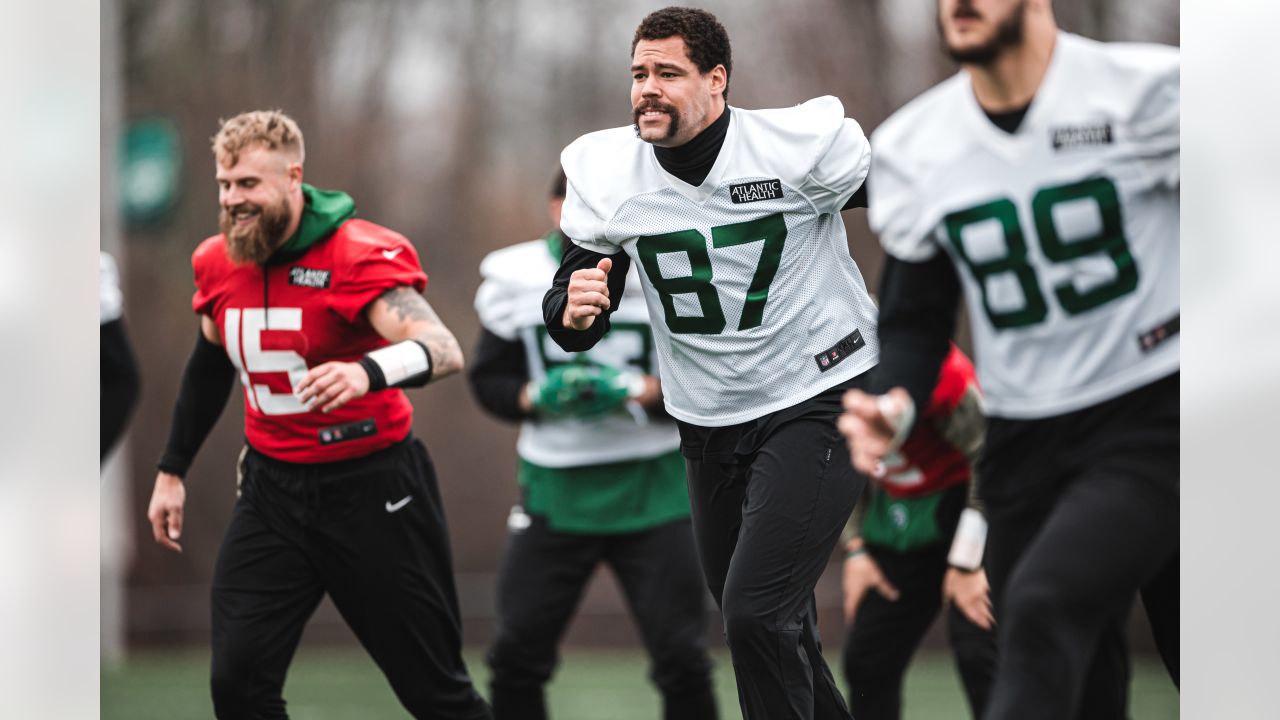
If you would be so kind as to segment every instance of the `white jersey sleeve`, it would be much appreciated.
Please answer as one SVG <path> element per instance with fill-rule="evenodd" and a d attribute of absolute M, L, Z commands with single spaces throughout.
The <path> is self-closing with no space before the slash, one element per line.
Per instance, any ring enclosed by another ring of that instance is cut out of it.
<path fill-rule="evenodd" d="M 102 252 L 100 256 L 100 324 L 105 324 L 119 319 L 122 315 L 123 296 L 120 288 L 118 271 L 115 261 L 109 254 Z"/>
<path fill-rule="evenodd" d="M 1180 67 L 1178 51 L 1173 48 L 1154 45 L 1138 45 L 1116 44 L 1109 47 L 1117 63 L 1128 67 L 1137 77 L 1135 82 L 1136 100 L 1129 124 L 1128 142 L 1148 174 L 1155 183 L 1176 189 L 1180 184 Z"/>
<path fill-rule="evenodd" d="M 545 241 L 538 240 L 505 248 L 486 255 L 480 266 L 482 282 L 475 299 L 475 308 L 482 324 L 486 329 L 505 340 L 512 341 L 519 339 L 519 328 L 542 322 L 540 296 L 549 284 L 543 274 L 530 272 L 529 267 L 542 268 L 549 262 L 542 256 L 548 255 Z"/>

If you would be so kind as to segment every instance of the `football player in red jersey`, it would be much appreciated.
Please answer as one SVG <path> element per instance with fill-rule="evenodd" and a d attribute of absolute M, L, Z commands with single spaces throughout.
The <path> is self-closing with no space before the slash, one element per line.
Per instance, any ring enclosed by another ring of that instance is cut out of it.
<path fill-rule="evenodd" d="M 948 635 L 973 718 L 982 716 L 995 670 L 996 644 L 990 597 L 982 561 L 986 523 L 977 497 L 973 470 L 985 436 L 985 420 L 973 364 L 954 344 L 945 360 L 927 408 L 900 450 L 887 456 L 869 486 L 870 502 L 860 503 L 846 533 L 843 584 L 845 621 L 849 626 L 843 656 L 851 712 L 859 720 L 896 720 L 902 716 L 903 679 L 910 659 L 945 603 Z"/>
<path fill-rule="evenodd" d="M 420 294 L 428 282 L 413 245 L 399 233 L 354 217 L 356 205 L 346 193 L 320 190 L 303 183 L 304 140 L 294 121 L 279 111 L 255 111 L 226 120 L 213 140 L 219 190 L 221 233 L 202 242 L 192 257 L 196 288 L 192 306 L 201 319 L 196 346 L 186 368 L 148 513 L 157 544 L 180 552 L 184 498 L 183 476 L 226 402 L 237 374 L 244 386 L 246 448 L 240 463 L 240 492 L 216 562 L 212 584 L 212 697 L 218 718 L 287 718 L 281 687 L 307 619 L 327 593 L 414 717 L 474 719 L 492 716 L 473 686 L 461 658 L 460 620 L 442 505 L 433 466 L 422 443 L 411 436 L 412 408 L 403 391 L 459 372 L 464 361 L 456 340 Z"/>

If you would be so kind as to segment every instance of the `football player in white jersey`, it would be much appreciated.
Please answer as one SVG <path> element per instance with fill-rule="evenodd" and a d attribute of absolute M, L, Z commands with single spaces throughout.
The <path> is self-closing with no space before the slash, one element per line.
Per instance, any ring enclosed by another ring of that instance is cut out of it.
<path fill-rule="evenodd" d="M 559 171 L 547 205 L 554 229 L 545 237 L 497 250 L 484 258 L 475 304 L 484 328 L 467 368 L 474 396 L 493 416 L 522 423 L 517 446 L 521 502 L 509 515 L 508 538 L 498 578 L 498 632 L 485 658 L 492 671 L 490 700 L 495 720 L 546 720 L 544 688 L 556 667 L 561 639 L 598 564 L 608 565 L 618 580 L 652 660 L 651 678 L 663 696 L 663 720 L 715 720 L 717 713 L 707 649 L 706 593 L 692 533 L 684 467 L 676 425 L 663 409 L 649 318 L 636 277 L 627 289 L 628 301 L 614 317 L 610 334 L 587 353 L 566 353 L 548 339 L 539 302 L 556 270 L 566 242 L 558 229 L 567 180 Z"/>
<path fill-rule="evenodd" d="M 853 469 L 835 423 L 843 390 L 864 385 L 863 374 L 877 363 L 876 312 L 848 248 L 840 211 L 857 199 L 871 162 L 867 139 L 836 98 L 821 97 L 792 108 L 754 111 L 731 107 L 725 102 L 732 66 L 728 35 L 713 15 L 701 10 L 668 7 L 644 18 L 633 39 L 631 100 L 635 125 L 587 134 L 570 145 L 560 156 L 569 182 L 560 228 L 572 240 L 542 308 L 550 336 L 567 351 L 586 350 L 606 332 L 623 296 L 627 271 L 634 260 L 653 324 L 667 410 L 679 421 L 696 537 L 706 581 L 721 609 L 744 717 L 753 720 L 850 718 L 818 644 L 813 591 L 866 480 Z"/>
<path fill-rule="evenodd" d="M 1121 630 L 1135 592 L 1143 588 L 1160 649 L 1177 680 L 1177 611 L 1179 396 L 1179 53 L 1173 47 L 1097 42 L 1057 30 L 1049 0 L 940 0 L 939 23 L 945 44 L 963 70 L 897 111 L 873 135 L 875 173 L 869 187 L 870 220 L 889 256 L 882 279 L 880 337 L 883 359 L 871 393 L 851 392 L 841 422 L 858 468 L 871 469 L 910 428 L 914 408 L 923 407 L 948 346 L 962 289 L 968 306 L 990 422 L 980 473 L 990 526 L 986 554 L 999 634 L 999 670 L 986 718 L 1124 718 L 1128 664 Z"/>

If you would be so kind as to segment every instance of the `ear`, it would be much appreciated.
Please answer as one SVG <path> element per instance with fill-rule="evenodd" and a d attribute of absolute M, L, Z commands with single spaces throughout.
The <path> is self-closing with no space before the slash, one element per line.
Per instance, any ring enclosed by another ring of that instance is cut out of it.
<path fill-rule="evenodd" d="M 718 64 L 706 74 L 710 79 L 710 90 L 713 95 L 719 94 L 723 96 L 723 92 L 727 86 L 727 72 L 723 64 Z"/>
<path fill-rule="evenodd" d="M 301 163 L 290 163 L 287 168 L 287 172 L 291 190 L 299 188 L 303 179 L 303 167 Z"/>

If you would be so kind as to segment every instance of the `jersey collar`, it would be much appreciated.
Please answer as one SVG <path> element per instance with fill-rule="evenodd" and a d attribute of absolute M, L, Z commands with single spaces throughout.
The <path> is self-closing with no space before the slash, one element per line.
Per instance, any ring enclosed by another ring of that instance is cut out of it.
<path fill-rule="evenodd" d="M 1043 117 L 1055 103 L 1064 70 L 1064 57 L 1072 53 L 1073 35 L 1059 30 L 1051 59 L 1043 79 L 1020 125 L 1014 133 L 1008 133 L 996 127 L 986 115 L 973 92 L 972 81 L 967 72 L 961 71 L 964 78 L 962 88 L 964 120 L 972 127 L 978 140 L 993 152 L 1009 161 L 1014 161 L 1037 142 L 1042 142 Z"/>
<path fill-rule="evenodd" d="M 666 171 L 657 159 L 652 144 L 647 149 L 647 155 L 652 166 L 669 187 L 698 204 L 703 204 L 713 195 L 720 184 L 733 153 L 733 148 L 736 141 L 740 120 L 731 117 L 722 146 L 712 167 L 700 186 L 692 186 Z M 725 113 L 736 113 L 737 109 L 726 104 Z"/>

